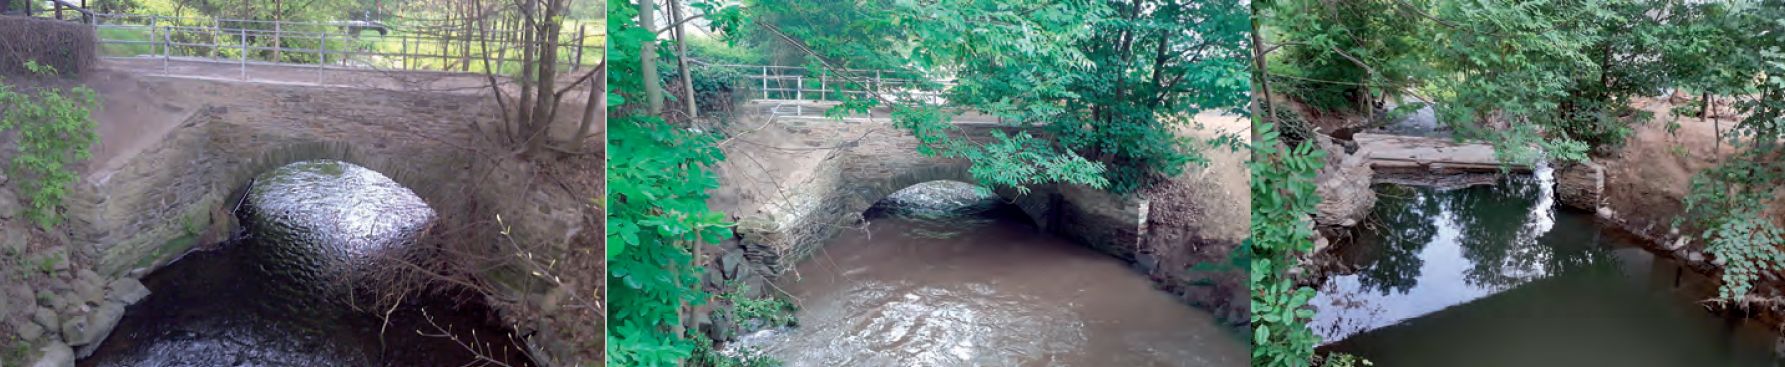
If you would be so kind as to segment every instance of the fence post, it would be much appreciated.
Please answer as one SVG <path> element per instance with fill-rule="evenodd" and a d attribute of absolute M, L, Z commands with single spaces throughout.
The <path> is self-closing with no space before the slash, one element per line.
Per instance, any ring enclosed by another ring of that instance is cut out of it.
<path fill-rule="evenodd" d="M 150 25 L 149 25 L 151 33 L 150 41 L 151 43 L 151 56 L 155 51 L 153 41 L 159 38 L 159 34 L 157 30 L 157 17 L 151 14 L 150 19 Z M 163 48 L 167 47 L 164 43 Z"/>
<path fill-rule="evenodd" d="M 324 76 L 324 69 L 327 64 L 326 58 L 327 50 L 327 43 L 328 37 L 327 28 L 324 28 L 322 32 L 320 44 L 317 51 L 318 59 L 316 66 L 317 71 L 316 82 L 318 84 L 323 84 Z"/>
<path fill-rule="evenodd" d="M 768 88 L 768 66 L 763 66 L 761 75 L 763 99 L 769 99 Z"/>
<path fill-rule="evenodd" d="M 282 39 L 282 22 L 276 20 L 273 22 L 274 26 L 274 56 L 271 61 L 274 63 L 281 63 L 283 54 Z"/>
<path fill-rule="evenodd" d="M 248 53 L 248 47 L 246 39 L 246 29 L 244 25 L 239 29 L 240 33 L 241 49 L 242 53 L 240 59 L 241 80 L 246 80 L 246 60 Z"/>
<path fill-rule="evenodd" d="M 400 36 L 400 55 L 399 60 L 402 70 L 409 70 L 408 43 L 408 36 Z"/>
<path fill-rule="evenodd" d="M 164 75 L 170 75 L 170 65 L 169 67 L 171 56 L 171 34 L 173 29 L 170 25 L 170 30 L 166 32 L 162 32 L 161 34 L 163 38 L 163 59 Z M 160 17 L 156 16 L 151 19 L 157 19 Z"/>
<path fill-rule="evenodd" d="M 579 27 L 576 39 L 576 59 L 572 64 L 573 66 L 572 70 L 580 70 L 583 60 L 583 54 L 585 47 L 585 38 L 586 24 L 584 25 L 579 25 Z"/>
<path fill-rule="evenodd" d="M 826 98 L 828 91 L 828 70 L 826 70 L 821 73 L 821 77 L 820 94 L 818 99 L 822 101 L 827 100 Z"/>
<path fill-rule="evenodd" d="M 800 100 L 803 101 L 803 74 L 796 76 L 796 90 L 795 88 L 796 96 L 796 100 Z"/>

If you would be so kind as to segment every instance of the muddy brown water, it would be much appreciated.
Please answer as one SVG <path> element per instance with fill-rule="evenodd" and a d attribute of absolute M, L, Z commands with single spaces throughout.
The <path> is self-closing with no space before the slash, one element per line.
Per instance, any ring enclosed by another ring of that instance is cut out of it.
<path fill-rule="evenodd" d="M 1040 233 L 1011 206 L 990 212 L 958 218 L 921 218 L 872 215 L 866 231 L 848 230 L 777 283 L 800 302 L 797 327 L 755 332 L 729 347 L 734 351 L 757 350 L 794 366 L 1248 366 L 1248 351 L 1240 336 L 1220 326 L 1212 316 L 1176 300 L 1120 260 L 1052 235 Z"/>
<path fill-rule="evenodd" d="M 1739 315 L 1709 311 L 1700 301 L 1713 297 L 1716 283 L 1667 258 L 1654 256 L 1628 236 L 1600 228 L 1591 214 L 1555 207 L 1551 182 L 1542 170 L 1535 179 L 1509 179 L 1492 185 L 1453 189 L 1377 185 L 1380 201 L 1365 228 L 1335 253 L 1344 270 L 1329 275 L 1311 303 L 1318 310 L 1311 327 L 1328 342 L 1321 350 L 1355 354 L 1384 366 L 1775 366 L 1771 347 L 1778 334 Z"/>

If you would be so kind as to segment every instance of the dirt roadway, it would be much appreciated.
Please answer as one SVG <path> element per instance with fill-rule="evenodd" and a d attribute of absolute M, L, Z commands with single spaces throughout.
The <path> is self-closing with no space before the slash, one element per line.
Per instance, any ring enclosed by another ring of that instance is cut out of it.
<path fill-rule="evenodd" d="M 164 70 L 161 59 L 140 58 L 136 59 L 104 59 L 94 71 L 83 76 L 80 81 L 97 92 L 102 105 L 94 114 L 100 137 L 90 160 L 82 169 L 83 176 L 102 179 L 122 165 L 137 153 L 151 146 L 207 104 L 212 104 L 240 97 L 226 94 L 195 95 L 186 91 L 160 90 L 151 83 L 144 83 L 144 79 L 168 77 L 214 80 L 227 83 L 268 83 L 449 93 L 488 94 L 488 80 L 483 75 L 430 72 L 359 71 L 288 65 L 248 65 L 248 81 L 240 81 L 241 69 L 235 65 L 214 62 L 173 60 Z M 567 93 L 559 108 L 558 122 L 553 124 L 553 135 L 567 136 L 577 129 L 587 92 L 572 91 Z M 605 136 L 603 127 L 596 127 L 594 136 Z M 563 77 L 566 84 L 580 73 Z"/>

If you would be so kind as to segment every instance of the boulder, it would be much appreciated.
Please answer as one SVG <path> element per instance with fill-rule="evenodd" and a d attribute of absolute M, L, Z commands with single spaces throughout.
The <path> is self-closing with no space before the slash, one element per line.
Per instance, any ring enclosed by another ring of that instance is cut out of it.
<path fill-rule="evenodd" d="M 1370 187 L 1374 173 L 1368 161 L 1366 151 L 1360 151 L 1356 154 L 1346 154 L 1343 148 L 1324 135 L 1318 135 L 1317 144 L 1327 152 L 1327 161 L 1316 177 L 1316 192 L 1322 200 L 1317 204 L 1314 220 L 1317 225 L 1349 227 L 1355 225 L 1368 216 L 1376 201 L 1376 196 Z"/>
<path fill-rule="evenodd" d="M 1603 167 L 1595 163 L 1589 161 L 1585 162 L 1565 164 L 1555 170 L 1557 201 L 1568 207 L 1588 211 L 1595 211 L 1600 207 L 1605 178 Z"/>
<path fill-rule="evenodd" d="M 55 312 L 46 307 L 38 307 L 36 311 L 33 313 L 32 320 L 34 322 L 45 328 L 52 330 L 60 326 L 59 322 L 60 322 Z"/>
<path fill-rule="evenodd" d="M 21 254 L 27 249 L 28 239 L 26 231 L 20 229 L 6 228 L 0 227 L 0 231 L 5 232 L 3 238 L 0 238 L 0 255 L 9 256 L 13 256 Z"/>
<path fill-rule="evenodd" d="M 87 318 L 77 316 L 63 322 L 60 329 L 64 341 L 75 346 L 85 345 L 93 342 L 96 337 L 91 328 Z"/>
<path fill-rule="evenodd" d="M 43 354 L 35 363 L 31 364 L 32 367 L 71 367 L 75 366 L 75 357 L 72 349 L 64 343 L 52 341 L 38 350 Z"/>
<path fill-rule="evenodd" d="M 92 303 L 96 304 L 105 298 L 105 286 L 104 279 L 88 269 L 81 269 L 73 285 L 75 293 L 81 303 Z"/>
<path fill-rule="evenodd" d="M 134 304 L 149 296 L 152 292 L 148 289 L 138 280 L 131 278 L 122 278 L 111 282 L 109 286 L 110 290 L 107 297 L 109 299 L 118 301 L 125 304 Z"/>
<path fill-rule="evenodd" d="M 741 248 L 729 250 L 718 259 L 721 272 L 725 280 L 734 280 L 739 278 L 739 272 L 743 270 L 744 262 L 744 252 Z"/>
<path fill-rule="evenodd" d="M 36 340 L 44 335 L 45 329 L 41 326 L 34 322 L 23 322 L 18 328 L 18 333 L 17 333 L 21 340 L 30 341 Z"/>
<path fill-rule="evenodd" d="M 22 207 L 15 195 L 12 191 L 4 188 L 0 188 L 0 219 L 11 219 L 18 215 L 21 211 Z"/>
<path fill-rule="evenodd" d="M 96 344 L 103 340 L 113 330 L 124 315 L 125 308 L 121 303 L 108 301 L 95 310 L 84 317 L 76 317 L 64 323 L 62 328 L 64 341 L 70 345 L 77 347 Z M 89 348 L 81 348 L 85 351 Z"/>

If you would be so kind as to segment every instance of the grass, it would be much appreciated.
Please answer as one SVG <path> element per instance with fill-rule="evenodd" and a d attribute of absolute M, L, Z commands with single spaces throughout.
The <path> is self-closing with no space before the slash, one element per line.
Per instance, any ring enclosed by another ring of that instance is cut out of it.
<path fill-rule="evenodd" d="M 43 273 L 50 274 L 54 272 L 56 266 L 62 263 L 64 260 L 62 256 L 56 255 L 58 256 L 48 256 L 41 259 L 37 265 L 39 270 Z"/>
<path fill-rule="evenodd" d="M 101 40 L 112 41 L 101 44 L 100 51 L 102 56 L 116 56 L 127 57 L 143 55 L 154 55 L 159 54 L 159 47 L 149 44 L 133 44 L 111 43 L 117 41 L 147 42 L 153 39 L 149 31 L 144 29 L 100 28 L 98 34 Z"/>
<path fill-rule="evenodd" d="M 389 54 L 418 55 L 409 57 L 393 55 L 385 56 L 353 55 L 351 61 L 382 68 L 463 71 L 483 73 L 492 69 L 498 74 L 514 76 L 520 72 L 518 51 L 499 52 L 497 47 L 484 48 L 482 44 L 443 44 L 435 37 L 405 30 L 404 23 L 392 22 L 393 31 L 387 36 L 380 36 L 374 31 L 361 31 L 359 35 L 351 36 L 334 27 L 288 31 L 328 32 L 327 40 L 314 36 L 287 36 L 282 42 L 286 47 L 309 50 L 282 53 L 279 61 L 293 63 L 337 63 L 350 52 L 373 52 Z M 561 39 L 564 43 L 557 61 L 564 64 L 577 63 L 593 67 L 604 55 L 603 47 L 605 23 L 598 19 L 565 19 Z M 242 57 L 239 38 L 192 31 L 181 31 L 172 36 L 175 42 L 218 45 L 214 52 L 211 47 L 175 46 L 169 53 L 174 56 L 214 56 L 225 59 L 233 59 Z M 99 31 L 102 39 L 117 41 L 159 41 L 167 36 L 144 29 L 108 28 Z M 120 56 L 159 55 L 163 50 L 152 44 L 103 44 L 102 56 Z M 169 15 L 177 8 L 168 0 L 147 0 L 142 3 L 141 13 Z M 189 10 L 181 22 L 188 26 L 209 26 L 208 18 Z M 272 51 L 256 50 L 248 57 L 252 60 L 272 61 Z M 576 41 L 577 29 L 587 30 L 580 55 L 570 44 Z M 314 49 L 326 48 L 329 54 L 319 59 Z M 272 41 L 261 39 L 253 42 L 258 46 L 270 46 Z M 493 67 L 486 67 L 481 60 L 486 56 L 492 59 Z M 507 61 L 493 60 L 499 57 L 511 60 Z"/>
<path fill-rule="evenodd" d="M 30 357 L 30 351 L 32 346 L 29 341 L 20 338 L 16 336 L 9 336 L 10 341 L 4 351 L 4 354 L 0 354 L 0 364 L 17 366 L 27 364 L 26 358 Z"/>

